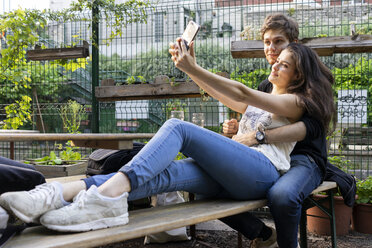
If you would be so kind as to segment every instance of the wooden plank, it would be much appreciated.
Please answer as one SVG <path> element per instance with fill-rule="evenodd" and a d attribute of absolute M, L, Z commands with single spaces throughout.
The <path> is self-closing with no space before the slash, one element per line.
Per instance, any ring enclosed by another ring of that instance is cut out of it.
<path fill-rule="evenodd" d="M 359 35 L 355 37 L 349 36 L 321 37 L 313 38 L 305 38 L 299 41 L 301 43 L 310 47 L 316 51 L 319 56 L 330 56 L 336 53 L 368 53 L 372 52 L 372 35 Z M 252 40 L 246 41 L 231 41 L 231 53 L 233 58 L 264 58 L 265 56 L 263 50 L 264 46 L 262 41 Z"/>
<path fill-rule="evenodd" d="M 336 156 L 372 156 L 372 151 L 370 150 L 341 150 L 343 151 L 337 150 L 331 150 L 329 153 L 329 155 Z"/>
<path fill-rule="evenodd" d="M 56 181 L 62 183 L 64 183 L 76 181 L 81 179 L 86 178 L 86 175 L 76 175 L 72 176 L 64 177 L 50 178 L 45 180 L 49 183 L 50 182 Z"/>
<path fill-rule="evenodd" d="M 337 186 L 336 182 L 326 181 L 324 181 L 319 187 L 314 190 L 313 190 L 311 194 L 315 194 L 320 192 L 329 190 L 330 189 L 337 188 Z"/>
<path fill-rule="evenodd" d="M 370 145 L 372 140 L 372 137 L 348 136 L 347 138 L 343 138 L 342 141 L 344 145 Z"/>
<path fill-rule="evenodd" d="M 71 48 L 61 48 L 47 49 L 43 49 L 27 50 L 26 55 L 27 59 L 35 61 L 50 60 L 64 59 L 85 58 L 89 56 L 89 47 L 73 47 Z"/>
<path fill-rule="evenodd" d="M 80 175 L 85 173 L 87 169 L 88 163 L 87 161 L 80 161 L 82 162 L 77 162 L 73 164 L 65 165 L 34 165 L 35 169 L 43 174 L 45 178 L 56 177 L 63 177 L 75 175 Z"/>
<path fill-rule="evenodd" d="M 153 137 L 154 133 L 86 133 L 80 134 L 58 133 L 59 134 L 51 133 L 0 133 L 0 141 L 9 141 L 7 142 L 14 141 L 14 142 L 21 141 L 65 141 L 69 140 L 76 141 L 94 141 L 98 140 L 103 141 L 110 141 L 114 140 L 119 141 L 131 141 L 139 139 L 149 139 Z"/>
<path fill-rule="evenodd" d="M 51 231 L 41 226 L 37 227 L 28 228 L 21 233 L 21 235 L 17 235 L 10 240 L 4 247 L 23 248 L 30 247 L 30 243 L 34 247 L 42 248 L 61 247 L 67 247 L 71 248 L 78 247 L 94 247 L 136 238 L 151 234 L 176 228 L 216 219 L 255 209 L 266 205 L 266 200 L 244 201 L 220 200 L 206 200 L 202 201 L 196 201 L 152 208 L 133 211 L 130 212 L 129 220 L 129 224 L 122 226 L 88 232 L 67 234 Z"/>
<path fill-rule="evenodd" d="M 127 149 L 132 149 L 133 147 L 133 142 L 129 140 L 125 141 L 111 140 L 91 140 L 87 141 L 81 140 L 76 140 L 71 142 L 73 146 L 82 147 L 97 148 L 112 149 L 116 150 Z"/>
<path fill-rule="evenodd" d="M 170 83 L 154 84 L 140 84 L 132 85 L 110 86 L 104 86 L 96 87 L 95 92 L 96 97 L 100 101 L 107 101 L 130 100 L 157 99 L 172 98 L 181 98 L 200 97 L 200 89 L 195 83 L 191 82 L 181 82 L 177 85 L 173 87 Z"/>

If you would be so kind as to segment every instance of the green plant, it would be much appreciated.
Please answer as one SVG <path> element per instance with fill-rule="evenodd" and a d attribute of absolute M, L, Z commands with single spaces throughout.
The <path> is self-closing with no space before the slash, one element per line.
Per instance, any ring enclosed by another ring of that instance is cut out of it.
<path fill-rule="evenodd" d="M 131 76 L 126 79 L 126 83 L 129 85 L 136 83 L 134 82 L 136 81 L 134 76 Z"/>
<path fill-rule="evenodd" d="M 350 165 L 351 161 L 345 158 L 345 156 L 329 156 L 328 159 L 329 162 L 345 172 L 348 172 L 348 166 Z"/>
<path fill-rule="evenodd" d="M 49 70 L 45 69 L 44 74 L 32 69 L 31 63 L 26 58 L 26 50 L 38 44 L 42 48 L 46 48 L 42 41 L 47 39 L 47 35 L 44 29 L 49 21 L 54 21 L 61 23 L 73 21 L 83 21 L 91 23 L 92 19 L 100 17 L 113 20 L 105 23 L 112 31 L 107 40 L 109 43 L 115 36 L 121 36 L 123 30 L 128 24 L 137 22 L 142 23 L 146 22 L 147 15 L 146 8 L 151 6 L 149 1 L 131 0 L 120 3 L 115 3 L 115 0 L 101 0 L 97 1 L 85 0 L 79 0 L 73 2 L 69 8 L 56 11 L 51 10 L 19 9 L 9 12 L 4 12 L 0 17 L 0 38 L 2 43 L 0 61 L 0 81 L 3 85 L 0 89 L 0 101 L 5 104 L 12 103 L 16 101 L 26 103 L 20 112 L 14 112 L 15 106 L 8 107 L 12 117 L 4 122 L 12 125 L 17 128 L 26 123 L 27 118 L 22 117 L 31 115 L 31 105 L 26 102 L 24 96 L 31 97 L 31 85 L 33 82 L 39 94 L 44 92 L 46 96 L 51 97 L 58 94 L 58 87 L 50 86 L 51 81 L 46 78 L 53 73 L 59 74 L 60 70 Z M 65 61 L 61 60 L 49 63 L 52 67 L 56 64 L 60 64 L 65 70 L 72 71 L 85 65 L 78 60 Z M 78 14 L 88 10 L 92 11 L 95 5 L 99 10 L 101 15 L 94 15 L 91 19 L 85 15 Z M 71 44 L 66 46 L 74 46 L 79 37 L 74 36 Z M 48 82 L 40 87 L 40 78 Z M 42 67 L 39 62 L 35 62 L 35 67 Z"/>
<path fill-rule="evenodd" d="M 59 155 L 62 160 L 71 161 L 77 161 L 82 159 L 82 157 L 80 153 L 75 151 L 73 147 L 66 147 L 66 149 L 60 152 Z"/>
<path fill-rule="evenodd" d="M 288 16 L 292 16 L 291 17 L 295 14 L 295 8 L 289 8 L 287 11 Z"/>
<path fill-rule="evenodd" d="M 370 176 L 363 180 L 357 180 L 357 192 L 358 197 L 356 201 L 357 203 L 372 204 L 372 176 Z"/>
<path fill-rule="evenodd" d="M 258 69 L 251 72 L 241 71 L 238 66 L 231 74 L 230 77 L 232 79 L 238 81 L 251 88 L 256 88 L 259 84 L 261 82 L 267 78 L 270 73 L 270 71 L 272 70 L 263 68 L 264 69 Z"/>
<path fill-rule="evenodd" d="M 146 82 L 146 81 L 145 77 L 141 76 L 137 76 L 137 77 L 141 84 L 147 83 Z"/>
<path fill-rule="evenodd" d="M 182 111 L 186 112 L 187 104 L 183 102 L 182 103 L 179 99 L 175 99 L 177 100 L 171 101 L 166 103 L 166 115 L 168 120 L 170 117 L 171 111 Z"/>
<path fill-rule="evenodd" d="M 45 156 L 39 159 L 33 161 L 43 165 L 61 165 L 63 162 L 61 158 L 57 157 L 54 151 L 51 151 L 49 155 L 50 156 Z M 27 163 L 30 161 L 26 161 Z"/>
<path fill-rule="evenodd" d="M 31 114 L 29 110 L 30 108 L 31 103 L 31 98 L 27 96 L 23 96 L 22 95 L 21 100 L 16 100 L 16 102 L 6 106 L 5 109 L 6 113 L 6 117 L 7 117 L 3 122 L 2 128 L 5 129 L 17 129 L 22 126 L 26 123 L 31 121 Z"/>
<path fill-rule="evenodd" d="M 70 147 L 66 147 L 66 149 L 62 151 L 59 152 L 59 156 L 57 156 L 55 151 L 51 151 L 49 155 L 42 157 L 43 158 L 33 160 L 33 162 L 35 162 L 42 165 L 61 165 L 67 163 L 75 162 L 80 160 L 84 158 L 80 153 L 73 150 L 75 148 Z M 58 145 L 59 149 L 62 149 L 62 145 Z M 25 163 L 29 163 L 32 161 L 25 161 Z"/>
<path fill-rule="evenodd" d="M 62 118 L 64 128 L 70 133 L 79 133 L 79 129 L 81 121 L 84 117 L 86 113 L 84 106 L 83 106 L 75 101 L 69 100 L 68 103 L 60 107 L 60 111 L 59 109 L 61 120 Z"/>

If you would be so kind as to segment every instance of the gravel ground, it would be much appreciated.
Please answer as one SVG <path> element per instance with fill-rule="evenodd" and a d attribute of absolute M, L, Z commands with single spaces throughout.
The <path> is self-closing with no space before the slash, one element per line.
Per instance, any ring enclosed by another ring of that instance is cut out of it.
<path fill-rule="evenodd" d="M 203 227 L 197 227 L 196 239 L 184 242 L 175 242 L 163 244 L 157 244 L 143 245 L 143 238 L 128 241 L 104 246 L 99 248 L 119 248 L 123 247 L 134 248 L 191 248 L 195 247 L 200 248 L 220 248 L 237 247 L 237 243 L 238 237 L 237 233 L 218 221 L 216 221 L 211 225 L 207 225 Z M 364 234 L 352 231 L 346 236 L 337 236 L 337 244 L 338 248 L 372 248 L 372 234 Z M 319 236 L 314 234 L 308 233 L 308 248 L 327 248 L 331 247 L 331 240 L 330 236 Z M 249 247 L 250 241 L 243 237 L 243 247 Z M 263 219 L 267 225 L 273 226 L 272 219 Z"/>

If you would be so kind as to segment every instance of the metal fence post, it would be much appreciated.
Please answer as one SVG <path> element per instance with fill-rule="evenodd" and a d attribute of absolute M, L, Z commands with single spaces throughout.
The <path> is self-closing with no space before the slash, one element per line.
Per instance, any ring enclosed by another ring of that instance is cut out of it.
<path fill-rule="evenodd" d="M 95 133 L 99 133 L 99 109 L 98 102 L 95 96 L 95 87 L 99 85 L 99 9 L 97 3 L 97 1 L 94 1 L 92 9 L 92 92 L 92 132 Z"/>

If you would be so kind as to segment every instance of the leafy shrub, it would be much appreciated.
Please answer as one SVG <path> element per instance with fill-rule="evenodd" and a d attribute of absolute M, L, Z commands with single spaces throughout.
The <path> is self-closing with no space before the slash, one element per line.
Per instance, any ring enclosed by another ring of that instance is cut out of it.
<path fill-rule="evenodd" d="M 367 203 L 372 204 L 372 176 L 370 176 L 366 178 L 367 179 L 357 181 L 357 194 L 358 196 L 357 203 Z"/>

